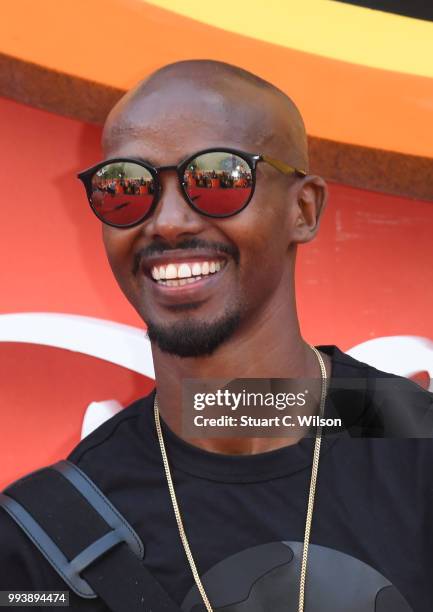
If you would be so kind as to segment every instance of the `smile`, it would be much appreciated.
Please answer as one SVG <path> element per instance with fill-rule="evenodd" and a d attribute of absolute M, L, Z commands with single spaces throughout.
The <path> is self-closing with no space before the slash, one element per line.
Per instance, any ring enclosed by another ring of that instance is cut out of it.
<path fill-rule="evenodd" d="M 210 259 L 210 260 L 183 262 L 179 263 L 171 262 L 165 265 L 153 266 L 150 272 L 152 279 L 159 285 L 171 287 L 176 287 L 193 284 L 217 274 L 225 267 L 227 261 L 218 259 Z"/>

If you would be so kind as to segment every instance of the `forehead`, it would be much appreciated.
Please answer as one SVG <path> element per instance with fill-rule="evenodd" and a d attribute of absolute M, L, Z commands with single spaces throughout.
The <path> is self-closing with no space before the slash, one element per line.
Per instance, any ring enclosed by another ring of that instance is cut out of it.
<path fill-rule="evenodd" d="M 276 96 L 262 89 L 240 82 L 235 83 L 227 82 L 216 87 L 173 78 L 162 86 L 127 97 L 111 113 L 104 128 L 103 141 L 104 156 L 108 157 L 123 156 L 135 156 L 142 157 L 156 164 L 167 164 L 176 163 L 193 152 L 215 146 L 224 146 L 237 148 L 250 152 L 262 152 L 264 146 L 268 154 L 276 153 L 282 138 L 282 109 Z"/>

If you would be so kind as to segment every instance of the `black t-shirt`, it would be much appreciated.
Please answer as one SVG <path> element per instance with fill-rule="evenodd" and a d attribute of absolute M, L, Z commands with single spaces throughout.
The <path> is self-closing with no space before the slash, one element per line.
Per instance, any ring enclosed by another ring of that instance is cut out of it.
<path fill-rule="evenodd" d="M 433 608 L 433 445 L 431 439 L 388 439 L 352 436 L 346 431 L 323 436 L 309 555 L 306 612 L 430 612 Z M 296 612 L 299 587 L 299 560 L 303 543 L 314 439 L 305 438 L 295 445 L 252 456 L 230 456 L 204 451 L 180 439 L 162 423 L 178 500 L 191 550 L 213 606 L 226 612 Z M 152 392 L 102 425 L 77 446 L 68 458 L 89 475 L 133 526 L 145 545 L 145 564 L 185 612 L 197 612 L 203 609 L 179 536 L 166 483 L 154 422 Z M 415 383 L 378 371 L 347 356 L 334 346 L 318 347 L 332 357 L 332 379 L 326 410 L 350 415 L 351 432 L 363 436 L 366 422 L 380 436 L 380 405 L 402 403 L 410 414 L 414 396 L 419 405 L 432 407 L 432 394 L 421 391 Z M 0 590 L 14 589 L 67 590 L 62 580 L 4 511 L 0 511 Z M 104 611 L 108 608 L 98 600 L 82 600 L 71 593 L 71 609 Z M 375 384 L 378 377 L 396 380 L 401 387 L 392 402 Z M 344 378 L 359 381 L 358 392 L 332 391 L 332 381 Z"/>

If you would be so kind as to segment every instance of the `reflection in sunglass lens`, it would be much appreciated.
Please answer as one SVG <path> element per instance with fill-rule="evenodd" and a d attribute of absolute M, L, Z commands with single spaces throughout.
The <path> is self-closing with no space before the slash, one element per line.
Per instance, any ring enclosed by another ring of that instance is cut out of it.
<path fill-rule="evenodd" d="M 199 210 L 210 215 L 221 216 L 230 215 L 242 209 L 249 199 L 253 188 L 252 170 L 244 159 L 232 153 L 221 151 L 215 151 L 198 156 L 189 162 L 184 174 L 185 189 L 189 198 Z"/>
<path fill-rule="evenodd" d="M 128 226 L 143 218 L 149 210 L 153 202 L 155 185 L 152 174 L 145 168 L 133 162 L 112 162 L 99 169 L 94 175 L 91 182 L 91 200 L 92 206 L 99 217 L 103 220 L 118 226 Z"/>

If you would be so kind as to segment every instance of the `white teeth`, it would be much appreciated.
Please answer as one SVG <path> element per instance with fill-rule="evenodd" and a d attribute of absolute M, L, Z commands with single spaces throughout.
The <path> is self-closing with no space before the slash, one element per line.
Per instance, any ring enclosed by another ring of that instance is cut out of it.
<path fill-rule="evenodd" d="M 192 267 L 192 274 L 193 276 L 197 276 L 201 274 L 201 265 L 197 262 L 195 262 Z"/>
<path fill-rule="evenodd" d="M 151 268 L 151 275 L 154 280 L 170 286 L 173 286 L 171 281 L 178 279 L 183 279 L 187 280 L 200 278 L 207 275 L 216 273 L 224 267 L 225 262 L 217 261 L 202 261 L 204 262 L 185 263 L 177 264 L 171 263 L 167 265 L 155 266 Z"/>
<path fill-rule="evenodd" d="M 175 279 L 178 275 L 176 266 L 172 264 L 169 264 L 166 268 L 166 279 Z"/>
<path fill-rule="evenodd" d="M 191 277 L 191 269 L 189 265 L 184 263 L 178 267 L 178 271 L 177 274 L 178 278 L 184 278 Z"/>

